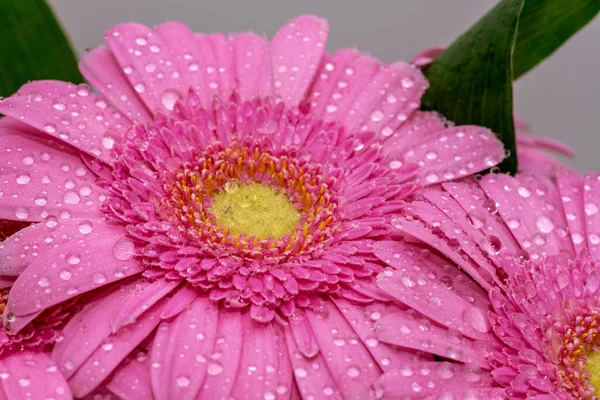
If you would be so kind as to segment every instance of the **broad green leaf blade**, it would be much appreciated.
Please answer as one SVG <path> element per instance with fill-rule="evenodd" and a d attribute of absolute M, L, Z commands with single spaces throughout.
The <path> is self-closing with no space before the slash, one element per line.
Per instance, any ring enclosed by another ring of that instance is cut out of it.
<path fill-rule="evenodd" d="M 6 97 L 17 91 L 21 85 L 31 80 L 48 79 L 56 79 L 79 83 L 84 81 L 78 70 L 76 58 L 68 41 L 48 5 L 42 0 L 0 0 L 0 97 Z"/>
<path fill-rule="evenodd" d="M 425 94 L 422 102 L 423 108 L 438 111 L 457 124 L 472 124 L 488 127 L 496 134 L 510 154 L 500 165 L 501 172 L 517 173 L 517 164 L 513 115 L 512 76 L 512 57 L 520 14 L 525 0 L 503 0 L 466 32 L 457 39 L 445 52 L 441 54 L 427 70 L 426 75 L 430 83 L 430 87 Z"/>
<path fill-rule="evenodd" d="M 550 55 L 575 33 L 594 18 L 600 10 L 600 0 L 526 0 L 520 17 L 517 38 L 513 58 L 513 74 L 515 80 Z"/>

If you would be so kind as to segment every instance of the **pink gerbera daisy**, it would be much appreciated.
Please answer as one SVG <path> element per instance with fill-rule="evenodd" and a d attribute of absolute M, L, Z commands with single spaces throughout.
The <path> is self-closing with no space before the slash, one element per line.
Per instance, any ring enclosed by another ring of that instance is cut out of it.
<path fill-rule="evenodd" d="M 373 395 L 371 384 L 385 371 L 412 361 L 432 358 L 419 352 L 382 344 L 373 336 L 373 326 L 386 308 L 401 312 L 407 308 L 375 287 L 374 276 L 384 267 L 373 251 L 376 242 L 390 237 L 393 217 L 407 196 L 422 186 L 461 177 L 492 167 L 504 157 L 502 146 L 488 129 L 472 126 L 449 127 L 437 114 L 415 111 L 427 84 L 419 70 L 404 61 L 386 65 L 353 49 L 326 54 L 327 22 L 304 15 L 286 24 L 269 43 L 253 33 L 197 35 L 180 23 L 166 23 L 153 30 L 138 24 L 118 25 L 105 35 L 109 46 L 93 49 L 79 64 L 84 75 L 106 98 L 97 96 L 86 86 L 57 82 L 33 82 L 0 104 L 0 111 L 7 116 L 0 124 L 2 189 L 0 217 L 35 223 L 8 239 L 0 254 L 0 275 L 18 276 L 9 297 L 4 323 L 14 332 L 48 309 L 88 292 L 81 301 L 85 306 L 67 324 L 52 354 L 78 398 L 102 386 L 124 399 L 321 398 L 365 399 Z"/>
<path fill-rule="evenodd" d="M 39 318 L 16 334 L 11 334 L 4 327 L 0 327 L 0 399 L 72 399 L 71 393 L 66 381 L 60 373 L 57 366 L 46 352 L 60 335 L 60 330 L 73 308 L 66 305 L 47 310 Z M 0 250 L 4 240 L 9 236 L 29 225 L 26 223 L 0 220 Z M 0 315 L 4 313 L 11 283 L 11 279 L 0 279 Z"/>
<path fill-rule="evenodd" d="M 421 349 L 456 362 L 450 363 L 416 362 L 384 374 L 375 386 L 381 395 L 392 398 L 404 396 L 418 398 L 430 396 L 445 398 L 467 393 L 486 399 L 491 390 L 509 398 L 562 399 L 594 399 L 600 396 L 599 336 L 598 332 L 600 273 L 600 224 L 598 201 L 600 190 L 600 174 L 590 174 L 583 178 L 573 172 L 563 171 L 551 179 L 543 175 L 519 174 L 515 178 L 502 174 L 485 176 L 480 181 L 447 183 L 423 191 L 421 199 L 410 204 L 392 224 L 406 235 L 408 242 L 379 242 L 374 245 L 374 253 L 391 267 L 378 276 L 378 286 L 390 295 L 424 315 L 409 321 L 400 314 L 383 315 L 376 327 L 376 336 L 379 341 L 402 346 L 409 340 L 419 342 Z M 474 279 L 454 272 L 456 265 Z M 489 290 L 489 301 L 482 288 Z"/>

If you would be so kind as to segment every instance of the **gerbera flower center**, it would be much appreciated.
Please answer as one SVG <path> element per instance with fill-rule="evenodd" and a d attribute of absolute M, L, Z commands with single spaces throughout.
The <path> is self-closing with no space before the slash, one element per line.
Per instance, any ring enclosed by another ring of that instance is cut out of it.
<path fill-rule="evenodd" d="M 597 328 L 600 327 L 600 315 L 594 314 L 585 316 L 581 315 L 576 316 L 572 322 L 565 326 L 562 335 L 563 339 L 559 354 L 559 359 L 563 365 L 562 372 L 563 385 L 567 391 L 579 398 L 583 399 L 600 397 L 600 352 L 598 352 L 600 343 L 600 333 Z"/>
<path fill-rule="evenodd" d="M 212 196 L 212 205 L 209 211 L 215 216 L 217 224 L 221 227 L 229 229 L 230 234 L 237 235 L 255 236 L 260 239 L 266 239 L 270 237 L 277 239 L 284 235 L 291 235 L 300 222 L 300 213 L 294 206 L 288 197 L 281 191 L 267 185 L 255 182 L 247 184 L 241 184 L 237 181 L 233 180 L 227 182 L 223 191 L 218 192 Z"/>

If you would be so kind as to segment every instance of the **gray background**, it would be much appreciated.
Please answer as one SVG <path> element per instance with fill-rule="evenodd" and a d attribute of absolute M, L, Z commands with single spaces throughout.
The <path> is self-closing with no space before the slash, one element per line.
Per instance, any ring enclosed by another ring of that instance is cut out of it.
<path fill-rule="evenodd" d="M 495 4 L 496 0 L 303 0 L 299 1 L 239 0 L 49 0 L 80 55 L 103 42 L 102 33 L 119 22 L 136 21 L 152 26 L 168 20 L 179 20 L 189 25 L 193 30 L 203 32 L 234 32 L 250 30 L 272 36 L 278 27 L 291 18 L 302 13 L 312 13 L 327 18 L 330 24 L 329 50 L 354 46 L 388 62 L 399 59 L 407 60 L 423 49 L 436 45 L 447 45 Z M 515 86 L 515 112 L 529 122 L 535 135 L 550 137 L 564 141 L 576 151 L 576 158 L 570 162 L 580 171 L 600 169 L 597 153 L 600 148 L 600 130 L 597 125 L 600 114 L 600 45 L 600 22 L 597 18 L 541 65 L 518 81 Z"/>

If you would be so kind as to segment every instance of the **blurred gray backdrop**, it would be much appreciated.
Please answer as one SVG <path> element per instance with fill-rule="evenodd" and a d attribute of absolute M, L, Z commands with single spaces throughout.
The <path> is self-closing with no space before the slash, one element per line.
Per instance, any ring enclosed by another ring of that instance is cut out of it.
<path fill-rule="evenodd" d="M 317 0 L 287 1 L 265 0 L 101 0 L 49 0 L 79 55 L 103 42 L 102 33 L 119 22 L 136 21 L 152 26 L 168 20 L 179 20 L 189 25 L 193 30 L 203 32 L 236 32 L 250 30 L 272 37 L 277 28 L 289 19 L 301 13 L 317 14 L 328 19 L 330 24 L 329 50 L 355 46 L 387 62 L 400 59 L 407 60 L 423 49 L 436 45 L 447 45 L 495 4 L 496 0 Z M 529 122 L 535 135 L 554 138 L 565 142 L 575 150 L 576 158 L 569 162 L 582 172 L 589 170 L 600 170 L 600 129 L 598 125 L 600 114 L 600 19 L 597 18 L 543 63 L 519 80 L 515 86 L 515 112 Z"/>

